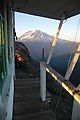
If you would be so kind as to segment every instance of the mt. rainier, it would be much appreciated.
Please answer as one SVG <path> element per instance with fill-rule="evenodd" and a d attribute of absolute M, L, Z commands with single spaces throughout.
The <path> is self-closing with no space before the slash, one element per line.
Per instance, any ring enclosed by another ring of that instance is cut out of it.
<path fill-rule="evenodd" d="M 49 35 L 39 30 L 34 30 L 36 31 L 29 31 L 25 33 L 19 38 L 21 41 L 26 41 L 24 40 L 29 41 L 51 41 L 52 40 L 52 36 Z"/>
<path fill-rule="evenodd" d="M 50 49 L 51 49 L 52 39 L 53 39 L 55 38 L 39 30 L 31 31 L 33 30 L 29 31 L 25 33 L 18 39 L 19 41 L 24 43 L 26 45 L 30 52 L 33 59 L 40 60 L 41 60 L 42 49 L 44 48 L 45 52 L 45 59 L 47 59 Z M 54 51 L 53 57 L 52 59 L 56 57 L 62 56 L 66 57 L 64 56 L 69 56 L 70 55 L 72 46 L 74 42 L 72 41 L 63 40 L 58 38 Z M 77 43 L 75 43 L 75 47 L 74 51 L 75 53 L 75 49 L 77 48 Z M 65 58 L 67 59 L 69 57 Z M 61 58 L 62 60 L 62 57 Z"/>

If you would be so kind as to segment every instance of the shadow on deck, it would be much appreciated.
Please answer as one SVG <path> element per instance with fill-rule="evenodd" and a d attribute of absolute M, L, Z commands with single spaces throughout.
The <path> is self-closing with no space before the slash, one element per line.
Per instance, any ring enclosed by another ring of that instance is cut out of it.
<path fill-rule="evenodd" d="M 40 86 L 40 82 L 39 78 L 31 78 L 27 77 L 26 79 L 16 79 L 15 82 L 15 88 L 14 103 L 13 119 L 14 120 L 33 120 L 31 119 L 36 120 L 56 120 L 55 115 L 54 115 L 52 110 L 50 106 L 50 97 L 51 96 L 47 95 L 47 101 L 45 102 L 41 102 L 40 97 L 40 89 L 39 84 Z"/>

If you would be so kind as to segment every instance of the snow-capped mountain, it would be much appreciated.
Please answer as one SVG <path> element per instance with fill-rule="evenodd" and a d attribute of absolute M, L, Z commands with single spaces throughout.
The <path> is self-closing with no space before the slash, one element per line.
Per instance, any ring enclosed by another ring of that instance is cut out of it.
<path fill-rule="evenodd" d="M 52 36 L 49 35 L 39 30 L 34 30 L 36 31 L 29 31 L 25 33 L 19 38 L 21 41 L 26 41 L 24 40 L 29 41 L 52 41 Z"/>
<path fill-rule="evenodd" d="M 51 36 L 39 30 L 34 30 L 36 31 L 29 31 L 23 34 L 19 39 L 19 41 L 24 43 L 28 48 L 30 52 L 32 57 L 35 59 L 39 59 L 39 58 L 41 59 L 42 50 L 44 47 L 45 51 L 45 57 L 46 59 L 48 55 L 51 48 L 52 40 L 53 42 L 54 37 Z M 58 40 L 54 50 L 53 58 L 56 57 L 68 55 L 68 57 L 71 53 L 71 50 L 74 43 L 73 41 L 69 41 L 60 39 L 58 37 Z M 77 47 L 77 43 L 75 43 L 74 51 L 74 53 Z"/>
<path fill-rule="evenodd" d="M 29 49 L 30 53 L 31 56 L 34 60 L 41 61 L 42 60 L 42 51 L 44 47 L 44 60 L 46 62 L 52 45 L 52 38 L 55 38 L 43 32 L 40 31 L 39 30 L 36 30 L 36 31 L 29 31 L 24 34 L 18 39 L 21 42 L 23 42 L 26 46 Z M 51 59 L 50 64 L 58 72 L 64 76 L 67 68 L 67 66 L 69 59 L 71 55 L 71 51 L 72 51 L 74 45 L 74 50 L 73 50 L 73 53 L 75 53 L 75 50 L 77 49 L 78 43 L 76 42 L 74 43 L 74 41 L 63 40 L 63 39 L 60 39 L 58 38 L 58 40 L 54 49 L 54 51 Z M 74 82 L 73 79 L 75 80 L 75 82 L 77 85 L 76 80 L 78 78 L 74 79 L 74 77 L 76 75 L 76 76 L 79 76 L 80 75 L 80 73 L 77 72 L 77 69 L 79 69 L 79 67 L 75 67 L 78 68 L 76 69 L 76 72 L 75 72 L 75 69 L 72 75 L 73 75 L 73 77 L 71 76 L 70 81 L 72 81 L 74 85 Z M 80 57 L 78 61 L 78 63 L 77 66 L 79 66 L 80 65 Z M 75 75 L 73 75 L 74 73 L 75 72 Z M 78 74 L 77 74 L 78 73 Z M 79 78 L 79 77 L 78 77 Z"/>

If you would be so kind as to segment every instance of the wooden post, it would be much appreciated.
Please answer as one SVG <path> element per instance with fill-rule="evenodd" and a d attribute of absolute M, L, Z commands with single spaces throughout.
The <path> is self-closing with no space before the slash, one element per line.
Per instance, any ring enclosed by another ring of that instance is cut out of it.
<path fill-rule="evenodd" d="M 46 66 L 44 66 L 43 62 L 40 62 L 40 93 L 41 99 L 42 101 L 46 101 Z"/>
<path fill-rule="evenodd" d="M 49 64 L 50 60 L 51 60 L 52 54 L 54 50 L 54 48 L 56 44 L 60 31 L 63 23 L 64 18 L 65 20 L 65 16 L 64 14 L 60 22 L 57 32 L 52 44 L 52 48 L 51 49 L 47 60 L 47 64 Z"/>
<path fill-rule="evenodd" d="M 0 94 L 0 120 L 4 120 L 5 118 L 5 112 L 3 108 L 1 96 Z"/>
<path fill-rule="evenodd" d="M 1 94 L 0 97 L 0 108 L 2 108 L 2 103 Z"/>
<path fill-rule="evenodd" d="M 13 53 L 13 66 L 14 74 L 14 78 L 16 78 L 15 71 L 15 13 L 16 12 L 12 11 L 12 22 L 13 20 L 12 25 L 12 41 Z"/>
<path fill-rule="evenodd" d="M 66 73 L 65 78 L 66 80 L 70 80 L 69 79 L 74 69 L 79 57 L 80 53 L 80 42 L 79 44 L 75 54 L 69 67 Z M 80 120 L 80 104 L 74 99 L 73 105 L 72 116 L 72 120 Z"/>
<path fill-rule="evenodd" d="M 79 57 L 80 53 L 80 42 L 79 44 L 75 54 L 69 67 L 66 73 L 65 78 L 66 80 L 70 80 L 69 79 L 73 71 Z"/>
<path fill-rule="evenodd" d="M 13 66 L 14 78 L 15 76 L 15 49 L 14 51 L 15 47 L 14 49 L 15 43 L 14 33 L 15 29 L 14 27 L 15 25 L 15 15 L 14 11 L 11 10 L 13 9 L 10 9 L 9 14 L 9 31 L 10 35 L 9 33 L 10 37 L 10 53 L 11 59 Z"/>
<path fill-rule="evenodd" d="M 74 99 L 73 105 L 72 116 L 72 120 L 80 120 L 80 104 Z"/>

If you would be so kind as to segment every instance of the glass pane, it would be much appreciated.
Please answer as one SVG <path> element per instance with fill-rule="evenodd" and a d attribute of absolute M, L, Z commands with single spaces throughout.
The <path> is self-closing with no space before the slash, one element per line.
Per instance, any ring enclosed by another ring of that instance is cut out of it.
<path fill-rule="evenodd" d="M 0 0 L 0 16 L 2 13 L 2 0 Z"/>
<path fill-rule="evenodd" d="M 4 22 L 1 18 L 1 72 L 2 82 L 5 78 L 6 74 L 6 53 L 5 40 L 5 36 L 4 27 L 4 23 L 2 22 Z"/>
<path fill-rule="evenodd" d="M 1 85 L 1 79 L 2 81 L 1 72 L 1 16 L 0 19 L 0 87 Z"/>
<path fill-rule="evenodd" d="M 3 87 L 4 81 L 6 77 L 7 72 L 6 59 L 6 45 L 5 36 L 5 32 L 4 19 L 2 16 L 3 13 L 2 8 L 2 3 L 1 2 L 2 0 L 0 2 L 1 3 L 0 6 L 1 6 L 0 9 L 0 92 L 1 92 Z"/>
<path fill-rule="evenodd" d="M 1 38 L 2 40 L 1 35 L 1 23 L 2 11 L 2 0 L 0 0 L 0 86 L 1 88 L 2 78 L 2 47 Z"/>

